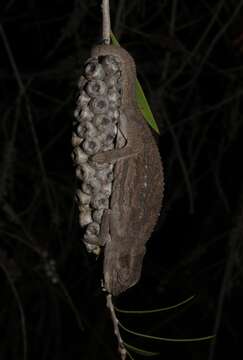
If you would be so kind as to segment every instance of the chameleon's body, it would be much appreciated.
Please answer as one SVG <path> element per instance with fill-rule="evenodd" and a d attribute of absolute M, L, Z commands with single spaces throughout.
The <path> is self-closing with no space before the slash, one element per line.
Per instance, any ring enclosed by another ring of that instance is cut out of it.
<path fill-rule="evenodd" d="M 137 105 L 135 90 L 136 71 L 133 59 L 123 48 L 111 45 L 98 45 L 92 51 L 92 57 L 111 55 L 116 56 L 121 67 L 122 94 L 121 111 L 125 116 L 121 116 L 118 126 L 115 149 L 99 153 L 93 156 L 92 161 L 100 163 L 114 163 L 114 177 L 109 209 L 105 211 L 102 219 L 100 236 L 106 239 L 104 253 L 104 286 L 112 295 L 117 295 L 134 285 L 140 278 L 146 243 L 152 232 L 158 217 L 163 197 L 163 173 L 161 161 L 158 149 L 152 134 Z"/>

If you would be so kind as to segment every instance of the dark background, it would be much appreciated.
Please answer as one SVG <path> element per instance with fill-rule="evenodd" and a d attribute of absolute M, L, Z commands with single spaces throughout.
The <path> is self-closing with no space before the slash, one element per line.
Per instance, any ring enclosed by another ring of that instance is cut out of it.
<path fill-rule="evenodd" d="M 156 138 L 159 144 L 165 172 L 165 198 L 160 218 L 152 238 L 148 243 L 141 281 L 114 301 L 119 308 L 136 310 L 161 308 L 173 305 L 194 295 L 194 299 L 183 306 L 166 312 L 139 315 L 117 314 L 122 323 L 130 329 L 155 336 L 180 339 L 199 337 L 216 334 L 216 341 L 187 342 L 181 343 L 143 339 L 122 331 L 124 339 L 130 345 L 160 353 L 155 359 L 183 358 L 201 360 L 236 358 L 236 351 L 241 349 L 242 318 L 243 234 L 242 142 L 243 44 L 243 0 L 207 1 L 176 1 L 119 0 L 111 2 L 112 28 L 120 42 L 136 59 L 138 76 L 146 94 L 162 135 Z M 89 57 L 91 45 L 100 42 L 101 26 L 100 0 L 2 1 L 0 5 L 0 136 L 1 145 L 0 168 L 0 359 L 41 359 L 117 359 L 116 342 L 111 322 L 105 306 L 105 297 L 100 288 L 102 264 L 87 253 L 82 243 L 77 210 L 74 202 L 75 178 L 70 154 L 73 114 L 78 81 L 84 60 Z M 48 276 L 48 267 L 53 259 L 57 266 Z M 130 351 L 135 360 L 142 356 Z"/>

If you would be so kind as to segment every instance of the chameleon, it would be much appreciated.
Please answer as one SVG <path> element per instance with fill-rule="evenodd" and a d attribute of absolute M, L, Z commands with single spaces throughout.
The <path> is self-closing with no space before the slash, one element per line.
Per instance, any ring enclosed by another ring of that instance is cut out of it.
<path fill-rule="evenodd" d="M 114 45 L 101 44 L 94 47 L 91 52 L 91 59 L 113 59 L 119 68 L 120 80 L 119 99 L 114 98 L 118 103 L 119 115 L 116 125 L 115 135 L 113 137 L 113 145 L 109 148 L 100 148 L 90 153 L 87 162 L 91 168 L 110 166 L 112 173 L 112 180 L 108 204 L 102 211 L 102 216 L 93 243 L 104 247 L 103 271 L 104 287 L 110 294 L 117 296 L 138 282 L 141 275 L 143 260 L 146 250 L 145 246 L 150 237 L 158 218 L 162 204 L 164 189 L 164 176 L 162 164 L 158 148 L 152 133 L 137 104 L 135 84 L 136 78 L 136 67 L 133 58 L 124 48 Z M 87 242 L 92 242 L 91 234 Z M 95 227 L 92 223 L 87 226 Z M 72 142 L 77 143 L 77 139 Z"/>

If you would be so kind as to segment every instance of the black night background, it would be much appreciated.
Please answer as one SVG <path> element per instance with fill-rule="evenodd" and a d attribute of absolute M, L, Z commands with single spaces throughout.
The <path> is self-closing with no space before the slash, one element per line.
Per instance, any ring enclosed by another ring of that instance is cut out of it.
<path fill-rule="evenodd" d="M 191 300 L 176 308 L 151 314 L 126 314 L 117 312 L 117 317 L 126 328 L 139 333 L 170 339 L 190 339 L 216 335 L 214 340 L 180 342 L 143 338 L 120 329 L 132 359 L 140 359 L 153 354 L 155 359 L 171 359 L 182 358 L 197 360 L 236 359 L 242 357 L 243 203 L 242 171 L 243 137 L 242 95 L 243 91 L 243 0 L 187 1 L 110 0 L 112 28 L 121 45 L 131 53 L 137 63 L 137 75 L 149 102 L 160 131 L 160 136 L 154 135 L 159 146 L 165 174 L 165 196 L 160 217 L 153 234 L 148 243 L 140 282 L 115 300 L 117 308 L 125 310 L 150 310 L 172 306 L 194 296 Z M 84 62 L 90 55 L 91 46 L 101 41 L 101 21 L 100 0 L 48 0 L 0 0 L 0 139 L 1 143 L 0 166 L 0 360 L 118 359 L 116 338 L 100 285 L 102 274 L 102 260 L 88 254 L 82 242 L 82 231 L 78 223 L 78 213 L 74 199 L 76 181 L 71 156 L 71 134 L 78 79 L 82 72 Z M 141 353 L 133 347 L 154 353 Z"/>

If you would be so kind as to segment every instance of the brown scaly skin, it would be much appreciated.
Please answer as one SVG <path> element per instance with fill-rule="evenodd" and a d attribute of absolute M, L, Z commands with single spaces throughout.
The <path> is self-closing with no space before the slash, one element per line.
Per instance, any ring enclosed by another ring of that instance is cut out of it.
<path fill-rule="evenodd" d="M 99 56 L 114 55 L 120 63 L 122 78 L 122 101 L 121 110 L 125 115 L 120 120 L 116 145 L 116 149 L 97 154 L 93 157 L 93 161 L 101 163 L 114 163 L 114 179 L 110 204 L 110 209 L 105 212 L 103 216 L 101 234 L 107 239 L 104 252 L 104 284 L 107 291 L 116 296 L 138 282 L 140 277 L 145 249 L 145 245 L 149 238 L 157 221 L 162 203 L 164 185 L 162 164 L 157 146 L 149 127 L 137 106 L 135 92 L 136 69 L 134 61 L 127 51 L 120 47 L 112 45 L 98 45 L 92 51 L 92 56 Z"/>

